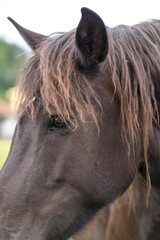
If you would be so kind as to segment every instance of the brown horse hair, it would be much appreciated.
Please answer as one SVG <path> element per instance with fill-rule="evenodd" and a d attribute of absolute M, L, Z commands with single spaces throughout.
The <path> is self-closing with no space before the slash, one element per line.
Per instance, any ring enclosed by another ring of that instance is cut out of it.
<path fill-rule="evenodd" d="M 55 112 L 64 121 L 71 124 L 74 129 L 78 128 L 79 122 L 85 122 L 86 118 L 85 117 L 86 113 L 93 119 L 98 127 L 97 117 L 93 105 L 93 101 L 96 101 L 101 108 L 99 100 L 90 84 L 85 76 L 81 74 L 77 68 L 77 57 L 74 40 L 75 34 L 75 30 L 72 31 L 64 34 L 56 34 L 53 38 L 49 38 L 44 41 L 42 45 L 39 46 L 39 50 L 34 56 L 30 58 L 22 72 L 17 87 L 17 96 L 16 103 L 19 114 L 23 109 L 26 104 L 30 103 L 31 112 L 34 113 L 34 104 L 31 100 L 35 98 L 39 99 L 45 110 L 50 116 Z"/>
<path fill-rule="evenodd" d="M 128 148 L 128 154 L 130 154 L 131 147 L 142 144 L 143 153 L 146 164 L 148 191 L 148 195 L 151 187 L 148 165 L 148 149 L 150 137 L 153 131 L 153 124 L 159 125 L 159 105 L 158 94 L 160 94 L 160 86 L 158 77 L 160 76 L 160 53 L 159 49 L 160 43 L 160 21 L 155 20 L 150 22 L 145 22 L 131 27 L 127 26 L 118 26 L 114 28 L 107 28 L 109 39 L 109 52 L 107 58 L 99 67 L 102 74 L 106 71 L 108 72 L 114 87 L 115 96 L 120 106 L 121 121 L 122 127 L 122 133 Z M 101 106 L 99 100 L 92 87 L 92 79 L 88 81 L 86 75 L 81 73 L 77 66 L 77 62 L 78 56 L 75 44 L 75 35 L 76 29 L 69 32 L 57 35 L 47 39 L 40 45 L 38 50 L 34 56 L 30 58 L 20 76 L 19 82 L 17 86 L 17 96 L 18 114 L 23 109 L 26 104 L 30 103 L 31 112 L 34 113 L 35 104 L 31 100 L 35 97 L 41 101 L 41 104 L 49 115 L 52 115 L 54 110 L 56 110 L 56 114 L 60 116 L 63 121 L 70 122 L 74 125 L 74 129 L 78 127 L 80 122 L 86 123 L 86 116 L 91 117 L 98 126 L 99 119 L 94 108 L 93 102 L 98 102 L 98 105 Z"/>
<path fill-rule="evenodd" d="M 143 156 L 146 164 L 147 184 L 147 202 L 151 187 L 148 164 L 148 150 L 150 138 L 153 132 L 153 124 L 160 126 L 159 125 L 159 107 L 158 96 L 160 93 L 159 77 L 160 73 L 160 52 L 158 48 L 160 45 L 160 21 L 155 20 L 150 22 L 145 22 L 131 27 L 125 26 L 119 26 L 113 29 L 109 29 L 109 36 L 111 36 L 110 45 L 110 53 L 107 62 L 107 67 L 112 75 L 112 80 L 115 88 L 115 92 L 120 100 L 123 135 L 127 143 L 129 152 L 130 152 L 130 143 L 129 139 L 131 138 L 134 147 L 138 144 L 142 144 L 143 152 Z"/>

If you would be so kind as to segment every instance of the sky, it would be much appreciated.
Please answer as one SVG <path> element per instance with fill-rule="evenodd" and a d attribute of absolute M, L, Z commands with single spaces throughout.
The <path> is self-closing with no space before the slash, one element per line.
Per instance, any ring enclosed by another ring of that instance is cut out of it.
<path fill-rule="evenodd" d="M 83 7 L 87 7 L 91 9 L 100 15 L 106 25 L 110 27 L 113 27 L 119 24 L 124 24 L 131 25 L 150 19 L 160 19 L 160 0 L 41 0 L 0 0 L 0 36 L 9 42 L 16 43 L 23 47 L 27 52 L 29 49 L 24 41 L 16 30 L 13 26 L 7 19 L 8 16 L 13 17 L 12 18 L 24 27 L 36 32 L 46 35 L 48 35 L 54 32 L 68 31 L 72 29 L 77 27 L 81 17 L 80 9 Z"/>

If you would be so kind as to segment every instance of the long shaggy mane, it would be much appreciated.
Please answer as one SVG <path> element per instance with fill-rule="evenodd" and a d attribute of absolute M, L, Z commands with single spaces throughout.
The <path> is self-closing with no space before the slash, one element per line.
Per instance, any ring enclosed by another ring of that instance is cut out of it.
<path fill-rule="evenodd" d="M 150 137 L 153 131 L 153 125 L 159 126 L 160 97 L 160 21 L 154 20 L 149 22 L 145 22 L 131 27 L 127 26 L 118 26 L 114 28 L 107 28 L 109 40 L 109 52 L 106 59 L 99 67 L 101 71 L 107 71 L 111 79 L 106 79 L 106 81 L 112 81 L 115 91 L 114 96 L 117 98 L 120 105 L 121 115 L 122 133 L 129 147 L 130 143 L 128 139 L 132 140 L 133 145 L 141 143 L 143 147 L 144 158 L 148 167 L 147 158 L 149 142 Z M 96 122 L 98 122 L 93 103 L 94 99 L 100 104 L 98 99 L 91 85 L 92 80 L 88 81 L 84 74 L 81 74 L 77 66 L 77 50 L 75 44 L 75 36 L 76 30 L 73 31 L 54 36 L 44 41 L 40 46 L 36 54 L 30 58 L 20 77 L 20 80 L 17 86 L 18 92 L 17 96 L 18 108 L 20 112 L 23 106 L 29 102 L 35 97 L 41 100 L 41 103 L 46 111 L 51 115 L 54 108 L 59 116 L 64 120 L 70 121 L 74 120 L 75 127 L 78 127 L 78 120 L 85 122 L 85 118 L 86 114 L 93 118 Z M 34 104 L 30 104 L 32 112 L 34 112 Z"/>
<path fill-rule="evenodd" d="M 109 29 L 110 43 L 110 53 L 107 62 L 107 67 L 112 77 L 112 79 L 115 89 L 115 93 L 118 97 L 120 101 L 121 112 L 122 128 L 124 136 L 128 145 L 128 149 L 130 149 L 128 138 L 132 140 L 133 146 L 137 144 L 141 144 L 143 149 L 143 156 L 146 163 L 146 168 L 148 188 L 148 194 L 150 191 L 151 183 L 150 181 L 148 165 L 148 150 L 150 138 L 153 133 L 153 125 L 159 127 L 160 95 L 160 21 L 154 20 L 149 22 L 145 22 L 131 27 L 125 26 L 119 26 L 113 29 Z"/>
<path fill-rule="evenodd" d="M 93 101 L 97 102 L 99 106 L 101 105 L 96 95 L 84 74 L 81 74 L 77 66 L 77 52 L 75 46 L 75 30 L 62 34 L 57 34 L 52 38 L 48 38 L 43 42 L 40 45 L 36 54 L 29 59 L 21 74 L 17 87 L 17 96 L 16 103 L 18 111 L 18 114 L 22 112 L 25 106 L 29 104 L 32 114 L 34 114 L 35 109 L 35 105 L 32 99 L 36 99 L 40 106 L 36 106 L 36 110 L 38 110 L 43 106 L 44 109 L 50 116 L 56 113 L 61 119 L 67 123 L 71 123 L 74 129 L 78 127 L 80 122 L 85 122 L 87 118 L 86 115 L 90 116 L 98 126 L 96 114 L 93 105 Z"/>

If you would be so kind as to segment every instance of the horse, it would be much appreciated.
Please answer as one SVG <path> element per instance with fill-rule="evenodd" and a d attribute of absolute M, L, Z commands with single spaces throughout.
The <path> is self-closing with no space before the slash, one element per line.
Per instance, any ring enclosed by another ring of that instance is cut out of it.
<path fill-rule="evenodd" d="M 99 15 L 87 8 L 82 8 L 82 16 L 77 28 L 66 33 L 56 33 L 49 37 L 28 30 L 9 18 L 27 43 L 33 50 L 34 54 L 28 61 L 21 73 L 17 87 L 17 124 L 8 157 L 0 173 L 0 240 L 9 240 L 31 239 L 38 240 L 65 240 L 79 230 L 88 222 L 104 207 L 113 203 L 128 190 L 140 169 L 146 181 L 146 199 L 149 199 L 152 178 L 157 177 L 150 176 L 149 159 L 150 144 L 156 130 L 159 135 L 160 84 L 159 80 L 160 70 L 160 21 L 156 20 L 146 22 L 130 27 L 121 25 L 114 28 L 106 27 Z M 112 225 L 109 220 L 108 226 Z"/>

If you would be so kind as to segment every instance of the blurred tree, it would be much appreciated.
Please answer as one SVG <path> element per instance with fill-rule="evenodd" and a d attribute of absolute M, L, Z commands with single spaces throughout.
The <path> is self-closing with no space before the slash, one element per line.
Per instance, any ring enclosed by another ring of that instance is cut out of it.
<path fill-rule="evenodd" d="M 18 77 L 18 72 L 19 74 L 20 69 L 26 58 L 25 54 L 22 54 L 25 52 L 21 48 L 14 44 L 11 44 L 6 42 L 2 39 L 0 39 L 0 98 L 7 101 L 7 98 L 5 92 L 10 88 L 14 86 L 16 81 Z"/>

